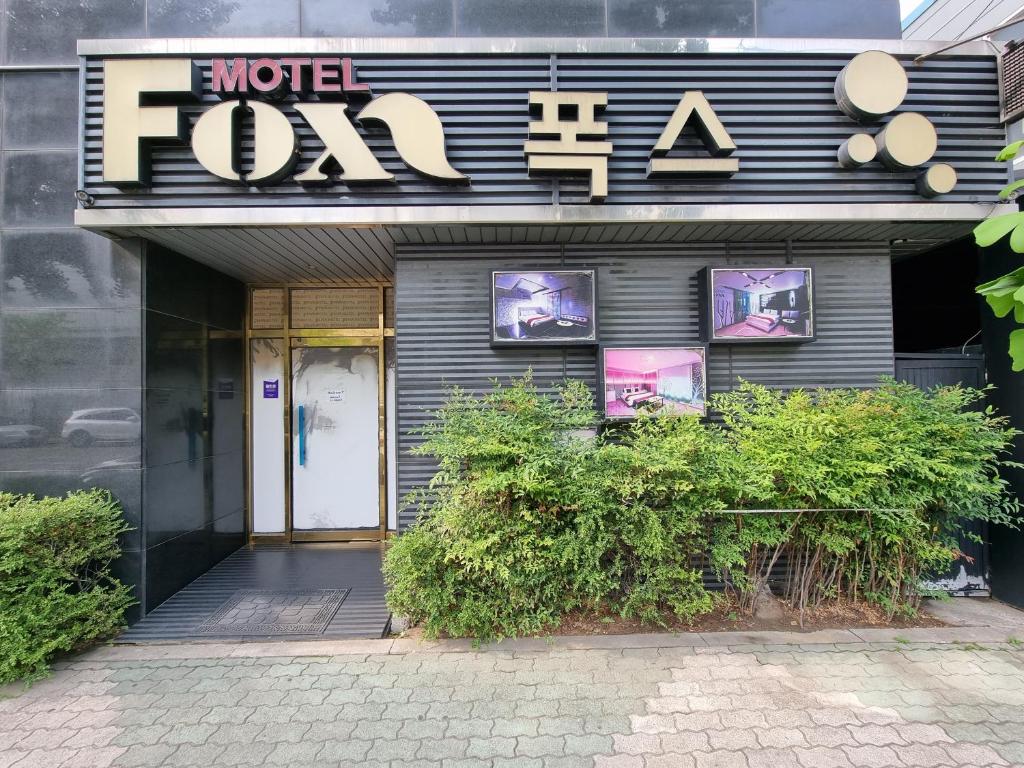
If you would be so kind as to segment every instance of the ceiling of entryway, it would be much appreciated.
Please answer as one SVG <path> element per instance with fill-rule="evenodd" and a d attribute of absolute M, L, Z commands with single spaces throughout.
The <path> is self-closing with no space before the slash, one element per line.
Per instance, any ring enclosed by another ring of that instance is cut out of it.
<path fill-rule="evenodd" d="M 657 222 L 641 221 L 637 223 L 500 225 L 396 225 L 376 227 L 283 227 L 279 226 L 211 227 L 137 227 L 116 229 L 116 236 L 147 238 L 248 283 L 320 283 L 360 285 L 393 279 L 395 244 L 437 245 L 571 243 L 575 244 L 780 241 L 787 239 L 806 241 L 890 241 L 895 259 L 967 235 L 974 224 L 962 221 L 892 222 L 883 221 L 809 222 Z"/>

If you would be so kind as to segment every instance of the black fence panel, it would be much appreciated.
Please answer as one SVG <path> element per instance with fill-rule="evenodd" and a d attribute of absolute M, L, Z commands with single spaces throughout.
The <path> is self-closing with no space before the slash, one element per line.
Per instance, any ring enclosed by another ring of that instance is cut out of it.
<path fill-rule="evenodd" d="M 986 382 L 984 356 L 980 354 L 934 353 L 897 354 L 895 358 L 896 378 L 924 389 L 957 384 L 977 388 L 983 387 Z M 934 587 L 955 595 L 977 596 L 990 594 L 989 561 L 988 552 L 989 532 L 987 523 L 973 521 L 964 525 L 965 535 L 961 537 L 960 546 L 963 557 L 946 572 L 932 579 L 931 583 Z M 981 544 L 971 539 L 971 535 L 982 538 Z"/>

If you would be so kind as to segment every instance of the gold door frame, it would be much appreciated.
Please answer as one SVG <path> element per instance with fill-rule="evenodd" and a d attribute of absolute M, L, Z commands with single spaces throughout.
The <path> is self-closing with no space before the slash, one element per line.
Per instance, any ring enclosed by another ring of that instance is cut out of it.
<path fill-rule="evenodd" d="M 289 415 L 289 426 L 286 437 L 288 449 L 287 476 L 287 520 L 292 542 L 311 541 L 342 541 L 363 540 L 382 541 L 386 536 L 387 518 L 385 429 L 385 353 L 383 336 L 313 336 L 305 335 L 291 338 L 287 355 L 288 377 L 292 376 L 294 350 L 314 348 L 372 347 L 377 350 L 378 358 L 378 474 L 379 516 L 377 529 L 336 529 L 328 531 L 299 531 L 294 528 L 294 491 L 292 487 L 293 465 L 293 429 L 294 419 Z M 289 400 L 289 414 L 294 407 Z"/>
<path fill-rule="evenodd" d="M 386 406 L 386 354 L 385 339 L 395 337 L 394 329 L 386 327 L 385 291 L 393 286 L 389 283 L 380 282 L 376 287 L 380 293 L 377 328 L 322 329 L 291 329 L 291 292 L 296 289 L 311 288 L 327 289 L 332 288 L 345 289 L 353 286 L 307 285 L 248 285 L 245 328 L 246 332 L 245 361 L 248 391 L 253 392 L 251 361 L 251 340 L 261 338 L 270 338 L 282 341 L 285 371 L 282 380 L 283 418 L 284 422 L 285 524 L 284 534 L 253 534 L 252 442 L 253 438 L 250 396 L 246 398 L 247 461 L 246 466 L 248 536 L 250 543 L 257 541 L 313 542 L 320 541 L 384 541 L 387 536 L 387 429 Z M 339 529 L 328 531 L 296 531 L 293 527 L 292 452 L 292 358 L 294 349 L 314 347 L 343 347 L 348 346 L 376 347 L 378 351 L 378 454 L 379 526 L 374 529 Z M 283 290 L 282 322 L 280 329 L 256 330 L 251 329 L 252 291 L 269 288 Z"/>

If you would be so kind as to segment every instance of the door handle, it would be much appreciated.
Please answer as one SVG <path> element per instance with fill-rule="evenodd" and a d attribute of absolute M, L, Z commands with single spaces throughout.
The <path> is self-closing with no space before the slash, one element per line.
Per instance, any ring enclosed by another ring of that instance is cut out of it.
<path fill-rule="evenodd" d="M 305 419 L 304 406 L 300 405 L 297 408 L 298 433 L 298 442 L 299 466 L 304 466 L 306 456 L 305 433 Z"/>

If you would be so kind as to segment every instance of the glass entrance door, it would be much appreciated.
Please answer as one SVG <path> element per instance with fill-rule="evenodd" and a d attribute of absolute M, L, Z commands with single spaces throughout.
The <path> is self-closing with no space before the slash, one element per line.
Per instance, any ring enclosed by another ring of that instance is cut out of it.
<path fill-rule="evenodd" d="M 320 540 L 382 537 L 384 530 L 382 522 L 383 437 L 381 355 L 381 340 L 364 338 L 296 339 L 291 358 L 291 464 L 292 482 L 291 527 L 293 540 Z"/>

